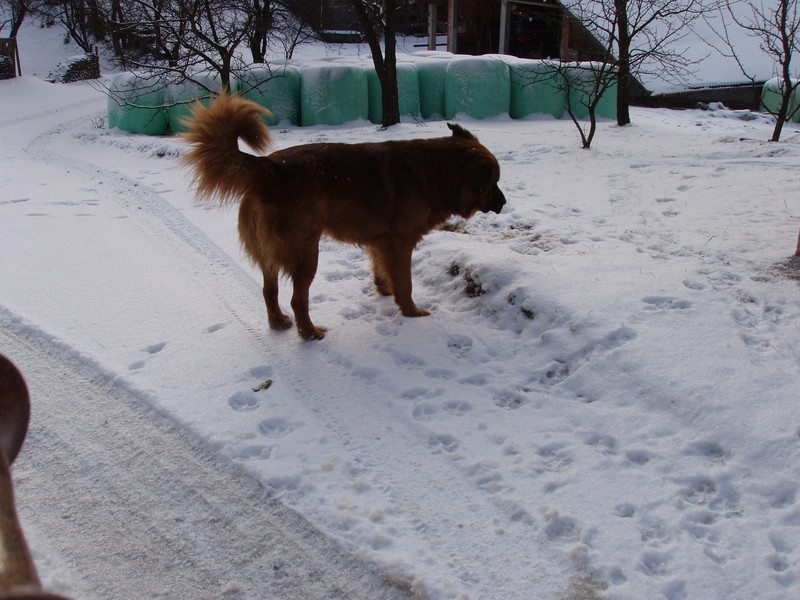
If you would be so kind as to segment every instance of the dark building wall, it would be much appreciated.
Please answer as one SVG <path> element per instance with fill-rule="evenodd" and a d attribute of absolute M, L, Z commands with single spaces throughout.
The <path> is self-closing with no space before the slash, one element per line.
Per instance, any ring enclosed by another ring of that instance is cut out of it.
<path fill-rule="evenodd" d="M 657 94 L 647 97 L 635 98 L 635 104 L 650 107 L 675 108 L 684 109 L 702 107 L 718 101 L 730 109 L 759 111 L 763 81 L 762 83 L 733 86 L 725 86 L 686 90 L 667 94 Z"/>

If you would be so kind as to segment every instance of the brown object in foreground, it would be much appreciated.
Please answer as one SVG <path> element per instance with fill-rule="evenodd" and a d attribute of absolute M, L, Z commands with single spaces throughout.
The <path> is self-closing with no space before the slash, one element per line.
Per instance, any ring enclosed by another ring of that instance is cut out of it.
<path fill-rule="evenodd" d="M 263 293 L 271 328 L 289 329 L 292 320 L 279 309 L 278 280 L 281 274 L 289 275 L 293 284 L 292 306 L 300 336 L 305 339 L 322 339 L 326 329 L 315 326 L 309 316 L 309 289 L 317 271 L 319 242 L 322 235 L 364 247 L 371 260 L 375 286 L 382 295 L 393 295 L 402 314 L 413 318 L 430 314 L 416 306 L 412 298 L 411 261 L 412 251 L 425 234 L 454 215 L 469 218 L 478 211 L 499 213 L 507 201 L 497 185 L 501 173 L 496 159 L 469 131 L 450 123 L 451 137 L 353 144 L 319 143 L 295 146 L 259 158 L 238 150 L 238 137 L 258 152 L 268 147 L 271 137 L 261 118 L 267 109 L 240 97 L 222 94 L 208 107 L 198 103 L 185 123 L 189 131 L 183 136 L 193 147 L 184 160 L 193 170 L 200 200 L 228 203 L 240 202 L 239 233 L 245 250 L 262 271 L 264 279 Z"/>
<path fill-rule="evenodd" d="M 0 354 L 0 600 L 59 600 L 59 597 L 42 592 L 38 576 L 20 526 L 15 507 L 10 467 L 20 450 L 26 435 L 30 414 L 29 397 L 27 387 L 20 373 L 8 359 Z"/>

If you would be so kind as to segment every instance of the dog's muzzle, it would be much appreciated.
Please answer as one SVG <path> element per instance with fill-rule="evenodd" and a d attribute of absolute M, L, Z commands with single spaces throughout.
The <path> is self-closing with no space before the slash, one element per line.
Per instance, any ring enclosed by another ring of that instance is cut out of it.
<path fill-rule="evenodd" d="M 499 187 L 495 186 L 492 193 L 492 197 L 491 202 L 487 206 L 482 209 L 482 212 L 493 212 L 499 214 L 506 203 L 505 197 Z"/>

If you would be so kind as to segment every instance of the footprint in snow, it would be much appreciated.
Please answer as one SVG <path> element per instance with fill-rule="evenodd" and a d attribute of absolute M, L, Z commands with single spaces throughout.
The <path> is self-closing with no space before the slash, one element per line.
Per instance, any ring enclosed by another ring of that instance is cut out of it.
<path fill-rule="evenodd" d="M 274 439 L 285 437 L 294 431 L 295 427 L 287 419 L 280 417 L 273 417 L 261 421 L 258 425 L 259 432 L 266 437 Z"/>
<path fill-rule="evenodd" d="M 550 511 L 544 515 L 546 522 L 544 530 L 548 540 L 555 542 L 572 542 L 577 541 L 580 535 L 580 528 L 577 521 L 573 518 L 569 517 L 561 516 L 558 511 Z"/>
<path fill-rule="evenodd" d="M 241 391 L 235 393 L 229 398 L 228 403 L 232 409 L 238 412 L 254 410 L 260 406 L 261 402 L 254 392 L 245 392 Z"/>
<path fill-rule="evenodd" d="M 419 398 L 426 397 L 430 395 L 430 389 L 423 387 L 414 387 L 406 390 L 401 393 L 401 398 L 409 400 L 414 400 Z"/>
<path fill-rule="evenodd" d="M 448 453 L 455 451 L 458 448 L 459 444 L 457 439 L 451 435 L 447 434 L 434 434 L 430 436 L 428 444 L 431 449 L 436 453 L 440 452 L 443 450 Z"/>
<path fill-rule="evenodd" d="M 204 333 L 209 334 L 216 332 L 225 327 L 225 323 L 217 323 L 209 326 L 204 329 Z"/>
<path fill-rule="evenodd" d="M 151 357 L 159 353 L 164 349 L 168 342 L 161 342 L 154 344 L 145 347 L 140 350 L 146 353 Z M 143 369 L 146 365 L 149 358 L 143 360 L 139 360 L 132 363 L 128 366 L 129 371 L 133 371 Z"/>
<path fill-rule="evenodd" d="M 644 553 L 643 554 L 641 560 L 642 569 L 645 574 L 652 576 L 662 576 L 667 574 L 670 560 L 670 554 L 663 552 L 649 551 Z"/>
<path fill-rule="evenodd" d="M 693 304 L 688 300 L 665 296 L 649 296 L 642 299 L 642 301 L 649 306 L 644 308 L 648 310 L 663 309 L 671 309 L 684 310 L 690 308 Z"/>
<path fill-rule="evenodd" d="M 617 505 L 614 510 L 614 515 L 620 518 L 632 518 L 636 511 L 635 506 L 629 503 L 622 503 L 624 504 Z"/>
<path fill-rule="evenodd" d="M 472 406 L 469 402 L 461 400 L 453 400 L 447 401 L 444 405 L 444 409 L 448 414 L 456 416 L 462 416 L 468 414 L 472 410 Z"/>
<path fill-rule="evenodd" d="M 442 368 L 430 368 L 424 372 L 425 376 L 432 379 L 439 379 L 447 381 L 453 379 L 457 375 L 456 371 L 450 369 Z"/>
<path fill-rule="evenodd" d="M 650 462 L 655 456 L 652 452 L 642 449 L 632 449 L 625 452 L 625 456 L 626 460 L 635 465 L 642 466 Z"/>
<path fill-rule="evenodd" d="M 437 413 L 437 409 L 433 406 L 429 404 L 421 403 L 415 406 L 412 411 L 412 415 L 416 420 L 423 421 L 428 421 L 432 419 Z"/>
<path fill-rule="evenodd" d="M 162 342 L 154 344 L 148 346 L 142 350 L 149 354 L 154 355 L 160 352 L 164 349 L 167 344 L 166 342 Z"/>
<path fill-rule="evenodd" d="M 458 379 L 458 383 L 466 385 L 479 386 L 483 386 L 487 384 L 491 379 L 491 375 L 487 373 L 477 373 L 472 375 Z"/>
<path fill-rule="evenodd" d="M 683 280 L 683 284 L 686 288 L 698 291 L 703 291 L 706 287 L 703 283 L 690 279 Z"/>
<path fill-rule="evenodd" d="M 233 458 L 244 461 L 262 460 L 269 459 L 271 455 L 271 450 L 268 446 L 258 445 L 251 445 L 243 448 L 239 449 L 233 453 Z"/>
<path fill-rule="evenodd" d="M 415 354 L 390 347 L 388 347 L 387 350 L 396 365 L 402 367 L 413 369 L 417 369 L 425 366 L 426 362 L 423 358 Z"/>
<path fill-rule="evenodd" d="M 462 357 L 471 351 L 473 344 L 473 340 L 469 337 L 464 335 L 456 334 L 450 336 L 447 342 L 448 350 L 457 356 Z"/>
<path fill-rule="evenodd" d="M 767 507 L 774 509 L 786 509 L 791 507 L 796 503 L 798 488 L 798 484 L 792 481 L 784 480 L 772 484 L 761 492 Z"/>
<path fill-rule="evenodd" d="M 729 456 L 729 452 L 722 447 L 718 442 L 711 440 L 699 440 L 689 444 L 685 454 L 705 457 L 712 461 L 717 462 L 723 461 Z"/>
<path fill-rule="evenodd" d="M 268 365 L 259 365 L 249 369 L 245 376 L 246 380 L 253 376 L 257 383 L 253 387 L 253 392 L 263 388 L 255 387 L 261 384 L 266 380 L 272 378 L 274 375 L 274 369 Z"/>

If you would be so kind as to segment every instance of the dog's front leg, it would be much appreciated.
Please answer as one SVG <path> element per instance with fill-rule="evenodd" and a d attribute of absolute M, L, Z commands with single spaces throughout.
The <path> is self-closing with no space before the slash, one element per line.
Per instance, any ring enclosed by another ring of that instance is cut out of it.
<path fill-rule="evenodd" d="M 412 298 L 412 288 L 411 261 L 414 244 L 404 243 L 395 243 L 386 263 L 392 282 L 395 301 L 403 315 L 409 317 L 416 317 L 429 316 L 429 312 L 416 306 Z"/>

